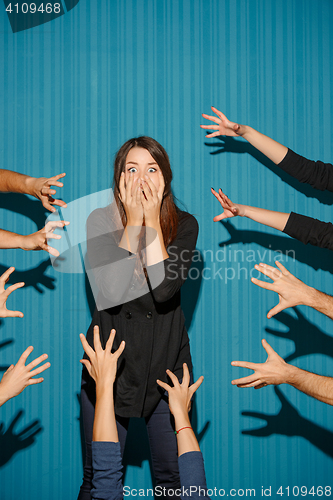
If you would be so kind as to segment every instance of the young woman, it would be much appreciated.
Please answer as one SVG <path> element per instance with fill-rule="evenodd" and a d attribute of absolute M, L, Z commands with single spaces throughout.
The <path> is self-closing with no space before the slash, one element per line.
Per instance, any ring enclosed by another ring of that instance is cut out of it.
<path fill-rule="evenodd" d="M 114 402 L 120 446 L 123 453 L 130 417 L 145 417 L 148 434 L 156 485 L 171 489 L 179 488 L 179 480 L 176 438 L 166 397 L 156 383 L 157 379 L 167 382 L 166 369 L 171 370 L 180 379 L 184 362 L 192 370 L 189 341 L 180 304 L 180 288 L 186 279 L 191 263 L 191 256 L 195 248 L 199 226 L 194 217 L 176 208 L 171 191 L 172 174 L 168 154 L 157 141 L 146 136 L 128 140 L 117 153 L 114 168 L 114 201 L 108 208 L 95 210 L 87 220 L 88 258 L 99 292 L 96 309 L 87 336 L 88 343 L 93 346 L 93 327 L 98 325 L 102 344 L 105 347 L 111 328 L 117 331 L 112 349 L 118 349 L 122 341 L 126 341 L 126 349 L 122 355 L 115 387 Z M 91 448 L 95 398 L 95 384 L 84 368 L 81 396 L 86 445 L 86 462 L 79 500 L 90 499 L 92 473 Z"/>
<path fill-rule="evenodd" d="M 215 123 L 214 125 L 201 125 L 202 129 L 214 130 L 205 137 L 215 137 L 221 135 L 237 137 L 242 137 L 281 168 L 301 182 L 306 183 L 319 190 L 333 191 L 333 165 L 319 161 L 311 161 L 297 154 L 281 144 L 250 127 L 229 121 L 223 113 L 212 106 L 213 111 L 218 116 L 201 115 L 205 118 Z M 283 213 L 232 203 L 222 191 L 216 192 L 212 188 L 212 192 L 222 205 L 224 213 L 214 218 L 215 221 L 238 215 L 247 217 L 258 222 L 280 230 L 306 244 L 308 243 L 325 248 L 333 249 L 333 225 L 295 213 Z"/>

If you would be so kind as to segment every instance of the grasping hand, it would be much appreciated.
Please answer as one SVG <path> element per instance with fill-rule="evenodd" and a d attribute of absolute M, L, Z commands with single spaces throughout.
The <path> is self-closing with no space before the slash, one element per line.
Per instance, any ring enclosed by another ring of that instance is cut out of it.
<path fill-rule="evenodd" d="M 230 365 L 254 370 L 254 373 L 248 376 L 238 379 L 232 380 L 232 384 L 242 388 L 254 387 L 256 390 L 268 385 L 278 385 L 286 382 L 288 375 L 289 366 L 273 349 L 264 338 L 262 344 L 268 355 L 267 359 L 265 363 L 255 363 L 240 361 L 232 361 Z"/>
<path fill-rule="evenodd" d="M 31 194 L 41 201 L 44 207 L 54 213 L 57 210 L 51 205 L 57 205 L 66 208 L 67 206 L 65 202 L 61 200 L 52 198 L 56 194 L 56 190 L 51 188 L 52 186 L 63 187 L 63 183 L 58 181 L 66 175 L 66 173 L 63 173 L 49 178 L 42 177 L 38 178 L 31 178 Z"/>
<path fill-rule="evenodd" d="M 53 232 L 57 227 L 62 228 L 70 223 L 67 221 L 49 221 L 45 226 L 45 227 L 38 231 L 29 235 L 22 236 L 22 243 L 20 247 L 24 250 L 44 250 L 52 255 L 56 257 L 59 256 L 59 252 L 55 249 L 47 244 L 47 239 L 61 239 L 61 235 L 54 234 Z"/>
<path fill-rule="evenodd" d="M 214 221 L 220 221 L 224 219 L 231 218 L 237 216 L 243 216 L 245 211 L 243 205 L 237 205 L 233 204 L 229 198 L 225 195 L 221 189 L 217 192 L 212 188 L 211 189 L 212 193 L 220 203 L 224 210 L 223 213 L 213 218 Z"/>
<path fill-rule="evenodd" d="M 99 328 L 96 324 L 93 331 L 94 341 L 94 349 L 89 345 L 84 335 L 81 332 L 80 338 L 83 348 L 90 360 L 85 359 L 79 360 L 87 369 L 89 374 L 94 380 L 96 384 L 96 387 L 104 387 L 109 388 L 113 384 L 116 377 L 117 366 L 117 362 L 125 347 L 125 341 L 122 341 L 118 349 L 113 354 L 111 351 L 115 336 L 116 330 L 112 329 L 104 350 L 101 345 L 99 332 Z"/>
<path fill-rule="evenodd" d="M 243 135 L 244 132 L 242 126 L 233 122 L 229 121 L 225 115 L 214 107 L 212 106 L 211 108 L 213 112 L 217 114 L 218 117 L 205 114 L 202 114 L 203 118 L 207 119 L 216 123 L 216 125 L 200 125 L 201 128 L 211 130 L 215 130 L 217 131 L 206 135 L 207 138 L 216 137 L 222 135 L 230 136 L 234 136 L 238 137 Z"/>
<path fill-rule="evenodd" d="M 23 313 L 19 311 L 14 311 L 8 310 L 6 306 L 6 302 L 10 294 L 17 289 L 24 286 L 23 282 L 12 285 L 5 289 L 5 285 L 8 281 L 10 276 L 16 268 L 11 267 L 5 271 L 0 277 L 0 317 L 4 318 L 7 317 L 24 317 Z"/>
<path fill-rule="evenodd" d="M 203 381 L 204 377 L 202 376 L 193 384 L 189 387 L 190 380 L 190 376 L 188 368 L 186 363 L 183 364 L 183 379 L 181 385 L 177 378 L 170 370 L 166 370 L 166 372 L 170 378 L 173 383 L 173 387 L 157 379 L 157 384 L 167 391 L 169 396 L 169 406 L 170 410 L 174 417 L 187 415 L 191 407 L 191 398 Z"/>
<path fill-rule="evenodd" d="M 41 355 L 26 366 L 25 364 L 28 357 L 34 349 L 30 345 L 23 353 L 14 367 L 13 363 L 4 374 L 0 383 L 0 406 L 5 402 L 21 393 L 27 386 L 41 383 L 45 379 L 41 378 L 34 379 L 34 376 L 41 373 L 51 366 L 49 362 L 48 362 L 37 368 L 34 368 L 49 357 L 45 354 Z"/>
<path fill-rule="evenodd" d="M 151 180 L 147 174 L 146 174 L 144 179 L 141 179 L 141 202 L 143 207 L 145 220 L 146 224 L 149 223 L 155 223 L 159 221 L 160 217 L 161 205 L 162 203 L 165 184 L 163 174 L 159 169 L 158 173 L 159 177 L 159 188 L 157 189 L 155 185 Z"/>
<path fill-rule="evenodd" d="M 285 309 L 291 307 L 303 304 L 306 304 L 306 297 L 310 294 L 312 289 L 305 284 L 289 272 L 280 262 L 276 261 L 277 269 L 266 264 L 260 263 L 259 265 L 255 265 L 255 268 L 263 274 L 273 280 L 273 283 L 267 283 L 252 277 L 251 281 L 259 287 L 277 292 L 279 296 L 279 304 L 270 310 L 267 315 L 268 319 Z"/>

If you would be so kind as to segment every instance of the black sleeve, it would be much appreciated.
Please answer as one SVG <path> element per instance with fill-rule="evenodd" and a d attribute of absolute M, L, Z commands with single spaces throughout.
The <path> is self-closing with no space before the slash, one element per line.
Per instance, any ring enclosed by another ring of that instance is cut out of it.
<path fill-rule="evenodd" d="M 309 243 L 316 246 L 333 250 L 333 223 L 327 223 L 302 215 L 291 212 L 283 232 L 305 244 Z"/>
<path fill-rule="evenodd" d="M 147 266 L 147 271 L 150 283 L 151 292 L 156 302 L 165 302 L 173 297 L 179 290 L 186 280 L 188 272 L 191 266 L 194 252 L 198 235 L 198 224 L 195 218 L 186 212 L 182 212 L 178 226 L 177 235 L 173 242 L 166 248 L 169 258 L 163 261 L 164 267 L 164 278 L 162 281 L 156 278 L 160 275 L 160 270 L 161 262 L 152 266 Z"/>
<path fill-rule="evenodd" d="M 312 161 L 305 158 L 288 149 L 287 153 L 283 160 L 277 165 L 283 170 L 301 182 L 310 184 L 313 187 L 319 190 L 324 190 L 333 191 L 333 165 L 329 163 L 324 163 L 320 161 Z"/>
<path fill-rule="evenodd" d="M 120 304 L 122 299 L 128 291 L 133 275 L 136 262 L 136 256 L 118 246 L 122 237 L 123 230 L 116 229 L 109 218 L 106 209 L 97 209 L 91 213 L 87 220 L 87 250 L 89 262 L 87 269 L 88 278 L 92 272 L 98 289 L 109 302 L 109 307 Z"/>

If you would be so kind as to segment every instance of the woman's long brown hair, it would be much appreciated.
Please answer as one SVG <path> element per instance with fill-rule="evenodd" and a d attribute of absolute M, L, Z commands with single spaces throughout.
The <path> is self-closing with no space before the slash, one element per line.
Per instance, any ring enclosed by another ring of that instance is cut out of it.
<path fill-rule="evenodd" d="M 160 218 L 160 222 L 165 246 L 167 247 L 176 237 L 178 224 L 178 210 L 174 202 L 171 188 L 172 172 L 168 155 L 163 147 L 154 139 L 146 136 L 142 136 L 137 138 L 133 138 L 127 141 L 119 150 L 116 156 L 114 166 L 114 176 L 113 183 L 114 195 L 124 228 L 127 223 L 126 213 L 123 205 L 119 197 L 120 193 L 119 188 L 121 173 L 125 171 L 126 158 L 130 150 L 135 147 L 146 149 L 151 155 L 157 163 L 160 168 L 164 178 L 165 186 L 161 207 Z"/>

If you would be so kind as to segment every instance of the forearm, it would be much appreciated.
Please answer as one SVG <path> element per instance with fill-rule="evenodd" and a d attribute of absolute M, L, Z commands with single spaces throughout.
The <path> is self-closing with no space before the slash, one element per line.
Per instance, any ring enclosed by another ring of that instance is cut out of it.
<path fill-rule="evenodd" d="M 3 169 L 0 169 L 0 192 L 14 192 L 28 194 L 33 194 L 32 189 L 32 183 L 35 179 L 35 178 L 19 173 Z"/>
<path fill-rule="evenodd" d="M 129 224 L 125 227 L 123 235 L 119 244 L 119 247 L 124 249 L 134 254 L 137 252 L 142 226 L 141 224 L 135 225 Z"/>
<path fill-rule="evenodd" d="M 151 266 L 158 263 L 163 261 L 169 257 L 169 256 L 165 247 L 163 236 L 159 221 L 153 222 L 146 221 L 147 233 L 147 240 L 146 254 L 147 266 Z M 153 231 L 149 231 L 150 228 Z"/>
<path fill-rule="evenodd" d="M 180 415 L 175 415 L 175 425 L 176 431 L 182 430 L 177 433 L 178 457 L 185 453 L 193 451 L 200 451 L 200 448 L 189 419 L 188 414 Z M 182 428 L 186 427 L 185 429 Z"/>
<path fill-rule="evenodd" d="M 102 388 L 96 388 L 96 401 L 94 422 L 93 429 L 93 441 L 100 441 L 117 442 L 119 441 L 114 410 L 113 389 L 113 385 L 112 387 Z"/>
<path fill-rule="evenodd" d="M 318 400 L 330 405 L 333 405 L 333 378 L 318 375 L 298 368 L 292 365 L 288 365 L 288 370 L 286 376 L 286 383 L 294 387 L 304 393 Z"/>
<path fill-rule="evenodd" d="M 1 386 L 1 382 L 0 385 L 0 407 L 10 399 L 10 395 L 9 397 L 7 393 L 5 393 L 5 392 Z"/>
<path fill-rule="evenodd" d="M 324 314 L 333 320 L 333 297 L 311 287 L 307 287 L 304 304 L 311 307 Z"/>
<path fill-rule="evenodd" d="M 1 229 L 0 230 L 0 248 L 3 249 L 16 249 L 23 248 L 24 244 L 23 245 L 24 237 L 24 236 L 8 231 Z"/>
<path fill-rule="evenodd" d="M 241 125 L 238 133 L 251 144 L 276 164 L 280 163 L 288 152 L 288 148 L 279 143 L 267 136 L 250 127 L 245 125 Z"/>
<path fill-rule="evenodd" d="M 243 205 L 236 205 L 240 208 L 240 212 L 243 216 L 260 223 L 282 231 L 285 227 L 290 215 L 289 213 L 285 213 L 277 212 L 256 207 L 247 206 Z"/>

